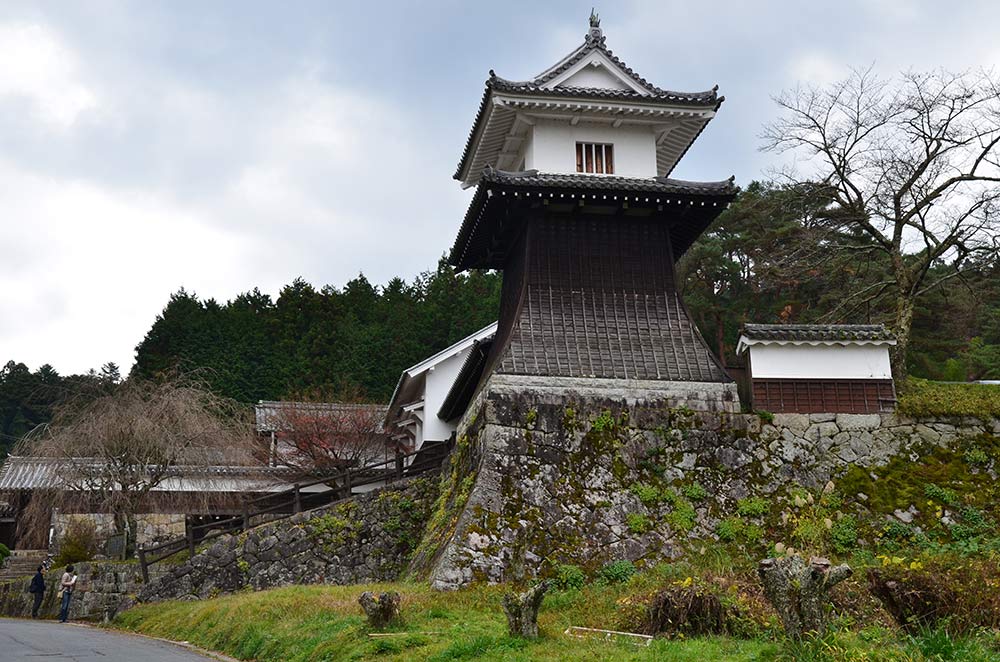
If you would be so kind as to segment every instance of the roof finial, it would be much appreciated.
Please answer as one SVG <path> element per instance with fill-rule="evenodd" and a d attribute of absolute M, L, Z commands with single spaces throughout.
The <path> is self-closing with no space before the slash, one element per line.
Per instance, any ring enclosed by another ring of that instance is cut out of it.
<path fill-rule="evenodd" d="M 603 33 L 600 27 L 600 17 L 593 7 L 589 19 L 589 24 L 590 28 L 588 34 L 588 40 L 600 41 L 603 37 Z"/>

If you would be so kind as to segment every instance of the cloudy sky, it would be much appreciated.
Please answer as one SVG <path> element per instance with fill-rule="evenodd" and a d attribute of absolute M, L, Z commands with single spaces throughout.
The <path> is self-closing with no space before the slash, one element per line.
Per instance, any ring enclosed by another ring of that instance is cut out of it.
<path fill-rule="evenodd" d="M 0 363 L 12 358 L 35 368 L 48 361 L 62 373 L 81 372 L 111 360 L 128 370 L 137 345 L 172 292 L 182 288 L 223 301 L 256 286 L 272 294 L 299 275 L 316 285 L 341 285 L 361 271 L 378 284 L 397 274 L 407 279 L 433 266 L 452 241 L 470 195 L 451 179 L 490 68 L 509 78 L 530 78 L 582 42 L 592 2 L 327 2 L 227 2 L 94 0 L 26 3 L 0 0 Z M 700 91 L 718 83 L 728 101 L 674 174 L 687 179 L 722 179 L 733 173 L 743 185 L 774 165 L 775 156 L 758 152 L 760 126 L 775 114 L 770 96 L 801 81 L 835 81 L 852 66 L 874 65 L 885 76 L 908 68 L 966 68 L 1000 65 L 1000 3 L 968 1 L 706 2 L 652 0 L 598 5 L 609 46 L 643 76 L 665 88 Z"/>

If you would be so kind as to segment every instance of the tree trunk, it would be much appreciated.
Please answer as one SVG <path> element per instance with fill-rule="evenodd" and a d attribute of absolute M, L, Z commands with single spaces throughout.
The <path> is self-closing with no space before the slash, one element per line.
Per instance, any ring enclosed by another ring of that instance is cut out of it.
<path fill-rule="evenodd" d="M 377 596 L 370 591 L 366 591 L 359 597 L 359 602 L 368 619 L 369 625 L 375 629 L 380 629 L 400 620 L 400 605 L 401 599 L 398 592 L 385 592 Z"/>
<path fill-rule="evenodd" d="M 724 323 L 721 313 L 716 312 L 715 317 L 716 339 L 718 358 L 723 365 L 727 364 L 725 345 L 725 330 Z"/>
<path fill-rule="evenodd" d="M 894 331 L 897 343 L 893 349 L 892 356 L 892 367 L 893 377 L 898 387 L 904 383 L 908 373 L 906 362 L 914 311 L 914 302 L 904 290 L 900 288 L 896 309 Z"/>
<path fill-rule="evenodd" d="M 507 616 L 510 636 L 518 636 L 530 639 L 537 638 L 539 634 L 537 618 L 545 594 L 551 584 L 547 579 L 520 595 L 504 594 L 502 602 L 503 608 Z"/>
<path fill-rule="evenodd" d="M 838 583 L 852 575 L 852 569 L 846 565 L 832 567 L 827 559 L 813 556 L 808 563 L 801 557 L 796 555 L 788 557 L 766 559 L 761 561 L 758 570 L 763 584 L 765 596 L 778 613 L 787 635 L 794 639 L 801 639 L 805 633 L 823 634 L 826 624 L 826 606 L 830 589 Z"/>

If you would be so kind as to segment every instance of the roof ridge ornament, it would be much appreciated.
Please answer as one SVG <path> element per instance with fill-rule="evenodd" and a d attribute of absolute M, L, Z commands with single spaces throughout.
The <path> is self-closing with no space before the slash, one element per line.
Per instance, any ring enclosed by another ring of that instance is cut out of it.
<path fill-rule="evenodd" d="M 589 31 L 587 37 L 587 41 L 592 42 L 602 42 L 604 38 L 603 36 L 603 32 L 600 26 L 600 18 L 598 12 L 597 14 L 593 6 L 591 12 L 589 19 Z"/>

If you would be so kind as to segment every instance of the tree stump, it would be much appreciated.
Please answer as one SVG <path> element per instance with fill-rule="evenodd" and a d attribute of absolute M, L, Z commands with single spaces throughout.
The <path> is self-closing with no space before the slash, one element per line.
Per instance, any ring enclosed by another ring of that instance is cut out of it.
<path fill-rule="evenodd" d="M 795 640 L 810 632 L 821 633 L 825 630 L 826 620 L 825 607 L 828 601 L 830 588 L 852 575 L 852 569 L 846 565 L 831 567 L 830 560 L 820 557 L 812 557 L 808 563 L 799 555 L 766 559 L 761 561 L 758 569 L 763 585 L 765 596 L 778 613 L 787 635 Z"/>
<path fill-rule="evenodd" d="M 375 629 L 380 629 L 400 620 L 400 605 L 401 599 L 398 592 L 384 592 L 377 596 L 370 591 L 366 591 L 359 597 L 359 602 L 368 619 L 369 625 Z"/>
<path fill-rule="evenodd" d="M 552 584 L 548 579 L 519 595 L 505 594 L 502 600 L 502 604 L 508 620 L 509 635 L 532 639 L 537 638 L 539 634 L 537 618 L 545 594 Z"/>

